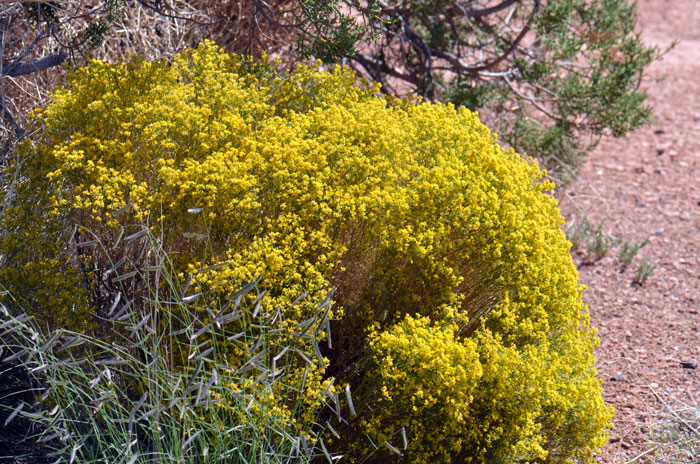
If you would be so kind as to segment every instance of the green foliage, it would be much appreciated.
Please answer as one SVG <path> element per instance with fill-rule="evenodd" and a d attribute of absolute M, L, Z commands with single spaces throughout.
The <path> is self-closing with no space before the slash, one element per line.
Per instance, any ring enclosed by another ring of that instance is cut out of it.
<path fill-rule="evenodd" d="M 604 228 L 604 219 L 595 227 L 585 213 L 578 218 L 574 217 L 565 230 L 567 239 L 572 243 L 572 250 L 582 256 L 578 263 L 584 265 L 594 264 L 610 253 L 613 248 L 620 244 L 621 239 L 614 237 Z M 623 262 L 620 272 L 624 272 L 638 254 L 639 250 L 649 243 L 649 236 L 641 242 L 636 244 L 626 240 L 618 252 L 617 256 Z M 643 257 L 635 272 L 635 276 L 632 282 L 638 285 L 643 285 L 649 277 L 653 276 L 653 271 L 657 266 Z"/>
<path fill-rule="evenodd" d="M 636 277 L 634 282 L 640 285 L 644 285 L 648 278 L 654 275 L 654 270 L 656 269 L 657 265 L 643 257 L 636 270 Z"/>
<path fill-rule="evenodd" d="M 645 104 L 646 93 L 639 89 L 644 68 L 660 55 L 658 50 L 644 46 L 635 29 L 636 5 L 628 0 L 567 0 L 471 2 L 420 0 L 365 1 L 355 0 L 301 0 L 214 4 L 200 0 L 182 4 L 162 2 L 126 2 L 122 0 L 101 0 L 94 5 L 62 7 L 56 2 L 28 2 L 25 13 L 30 20 L 52 23 L 70 55 L 90 55 L 107 40 L 121 43 L 110 51 L 120 57 L 134 52 L 132 37 L 139 36 L 138 42 L 157 43 L 172 35 L 193 37 L 192 47 L 200 37 L 214 38 L 231 51 L 251 53 L 266 49 L 271 54 L 281 54 L 287 64 L 294 60 L 289 55 L 321 59 L 324 63 L 341 62 L 352 65 L 364 78 L 381 83 L 386 94 L 415 95 L 433 101 L 449 102 L 480 112 L 486 124 L 499 134 L 502 142 L 523 154 L 537 159 L 559 186 L 573 181 L 584 158 L 603 134 L 621 136 L 650 121 L 651 108 Z M 147 21 L 130 25 L 126 41 L 111 30 L 116 21 L 133 12 L 136 18 L 141 7 L 164 21 L 153 28 Z M 169 42 L 160 45 L 170 56 Z"/>
<path fill-rule="evenodd" d="M 23 2 L 22 6 L 26 14 L 28 19 L 37 25 L 39 25 L 43 22 L 50 24 L 55 24 L 59 22 L 61 5 L 55 1 L 46 1 L 44 2 Z"/>
<path fill-rule="evenodd" d="M 599 136 L 608 133 L 619 137 L 649 121 L 651 108 L 644 105 L 646 94 L 638 89 L 644 67 L 659 55 L 657 51 L 644 46 L 635 30 L 636 5 L 625 0 L 565 0 L 534 2 L 502 2 L 494 4 L 471 1 L 467 7 L 454 1 L 396 1 L 366 4 L 353 0 L 335 2 L 319 15 L 307 15 L 301 23 L 329 26 L 338 22 L 340 17 L 363 19 L 364 35 L 349 36 L 348 40 L 357 40 L 360 53 L 349 45 L 340 49 L 331 40 L 319 42 L 312 34 L 302 34 L 302 40 L 313 40 L 313 53 L 325 60 L 333 57 L 346 59 L 368 79 L 381 82 L 387 92 L 413 93 L 428 99 L 447 101 L 482 112 L 490 126 L 500 134 L 502 140 L 520 152 L 538 158 L 560 184 L 567 184 L 573 180 L 582 161 Z M 308 0 L 300 5 L 326 3 Z"/>
<path fill-rule="evenodd" d="M 626 241 L 623 245 L 622 249 L 618 252 L 618 257 L 622 260 L 625 267 L 630 264 L 634 259 L 638 253 L 640 249 L 647 245 L 649 242 L 649 235 L 641 242 L 636 244 L 632 242 Z"/>
<path fill-rule="evenodd" d="M 590 221 L 586 214 L 580 218 L 572 220 L 566 229 L 566 234 L 567 238 L 572 244 L 574 249 L 582 247 L 586 249 L 585 264 L 592 264 L 598 261 L 607 255 L 612 248 L 618 243 L 617 239 L 607 232 L 604 225 L 605 221 L 602 219 L 596 227 Z"/>
<path fill-rule="evenodd" d="M 81 20 L 87 18 L 78 31 L 74 31 L 74 36 L 67 46 L 71 48 L 73 52 L 86 52 L 84 46 L 99 46 L 107 39 L 113 24 L 123 16 L 126 5 L 126 0 L 101 0 L 94 5 L 90 5 L 89 13 L 74 5 L 63 5 L 59 2 L 53 1 L 31 2 L 22 2 L 22 7 L 27 18 L 37 26 L 41 26 L 44 22 L 54 29 L 73 26 Z"/>
<path fill-rule="evenodd" d="M 490 85 L 473 86 L 469 81 L 459 80 L 448 88 L 443 98 L 443 102 L 451 103 L 457 106 L 464 106 L 473 109 L 485 107 L 494 97 L 494 87 Z"/>
<path fill-rule="evenodd" d="M 351 56 L 357 52 L 355 46 L 364 33 L 364 28 L 351 18 L 341 13 L 341 0 L 303 0 L 299 2 L 299 8 L 291 10 L 297 20 L 300 31 L 298 40 L 297 51 L 304 57 L 312 56 L 325 62 L 334 62 L 338 57 Z"/>
<path fill-rule="evenodd" d="M 2 219 L 0 279 L 18 299 L 4 302 L 14 315 L 23 310 L 44 317 L 52 329 L 63 325 L 104 339 L 110 337 L 109 315 L 117 289 L 137 308 L 150 301 L 184 301 L 205 325 L 232 293 L 261 274 L 267 308 L 280 308 L 279 341 L 315 355 L 314 393 L 324 389 L 341 411 L 331 380 L 358 388 L 357 415 L 341 421 L 335 429 L 341 438 L 327 448 L 356 461 L 390 462 L 402 452 L 394 434 L 406 433 L 406 451 L 416 463 L 439 459 L 449 462 L 591 461 L 594 450 L 605 443 L 612 409 L 603 402 L 591 355 L 597 342 L 589 322 L 556 201 L 544 192 L 552 187 L 534 161 L 502 149 L 475 113 L 451 105 L 418 103 L 382 97 L 376 88 L 355 86 L 355 75 L 341 67 L 328 72 L 300 64 L 293 73 L 279 74 L 267 63 L 225 54 L 209 44 L 177 55 L 171 63 L 136 60 L 114 66 L 97 61 L 73 74 L 38 120 L 46 126 L 40 141 L 21 144 L 11 169 L 21 175 Z M 144 271 L 161 264 L 143 241 L 147 234 L 139 224 L 145 224 L 173 265 L 172 280 L 186 283 L 180 293 L 159 282 L 158 274 Z M 255 343 L 229 351 L 228 362 L 240 368 L 254 351 Z M 453 439 L 434 441 L 421 421 L 434 424 L 451 417 L 443 432 Z M 32 294 L 41 285 L 54 295 L 77 295 L 75 303 Z M 270 404 L 288 412 L 287 394 L 274 395 Z M 326 300 L 323 319 L 317 319 L 318 305 L 335 286 L 333 304 Z M 300 364 L 290 378 L 312 377 Z M 97 245 L 112 242 L 109 260 Z M 413 383 L 390 385 L 392 379 L 412 377 Z M 161 311 L 181 319 L 181 307 Z M 378 452 L 371 444 L 382 439 L 388 443 Z M 299 425 L 309 434 L 319 429 Z"/>
<path fill-rule="evenodd" d="M 552 171 L 561 185 L 565 185 L 575 180 L 579 168 L 585 157 L 587 151 L 593 148 L 593 144 L 582 148 L 571 132 L 571 125 L 566 121 L 558 122 L 548 126 L 544 126 L 535 119 L 528 117 L 523 117 L 516 120 L 513 129 L 511 143 L 528 153 L 538 153 L 542 159 L 549 160 L 549 165 L 556 165 Z"/>

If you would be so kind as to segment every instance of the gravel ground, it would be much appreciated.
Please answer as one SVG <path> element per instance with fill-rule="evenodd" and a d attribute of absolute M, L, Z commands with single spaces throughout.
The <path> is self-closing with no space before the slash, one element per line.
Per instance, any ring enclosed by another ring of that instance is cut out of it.
<path fill-rule="evenodd" d="M 700 232 L 700 0 L 639 0 L 638 5 L 640 15 L 638 27 L 646 43 L 664 48 L 676 41 L 676 46 L 659 61 L 650 66 L 644 83 L 655 111 L 655 123 L 621 139 L 604 140 L 587 161 L 577 181 L 561 201 L 562 209 L 568 220 L 586 215 L 594 226 L 603 221 L 605 231 L 619 240 L 639 243 L 649 236 L 649 242 L 625 270 L 617 255 L 621 246 L 613 247 L 606 257 L 593 264 L 584 264 L 585 253 L 574 253 L 579 265 L 581 282 L 589 287 L 584 296 L 590 310 L 592 323 L 599 328 L 601 345 L 597 353 L 599 375 L 603 382 L 605 399 L 616 408 L 615 430 L 599 458 L 599 463 L 640 463 L 700 462 L 700 449 L 690 450 L 687 460 L 672 460 L 669 452 L 656 449 L 649 436 L 670 410 L 700 399 Z M 642 257 L 657 266 L 643 286 L 634 282 Z"/>

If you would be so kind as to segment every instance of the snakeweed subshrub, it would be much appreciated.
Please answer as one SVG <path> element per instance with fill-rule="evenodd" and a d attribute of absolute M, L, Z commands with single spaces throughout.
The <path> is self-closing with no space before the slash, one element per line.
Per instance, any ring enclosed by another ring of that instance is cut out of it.
<path fill-rule="evenodd" d="M 38 119 L 45 127 L 40 140 L 24 143 L 12 168 L 22 171 L 3 220 L 1 280 L 22 305 L 51 325 L 100 333 L 103 316 L 110 308 L 109 276 L 115 265 L 90 251 L 90 231 L 128 262 L 147 262 L 148 252 L 127 246 L 144 223 L 163 246 L 178 276 L 206 301 L 219 301 L 262 273 L 267 305 L 285 310 L 280 335 L 313 349 L 322 375 L 355 390 L 356 415 L 345 415 L 334 426 L 339 438 L 328 437 L 329 448 L 351 460 L 439 462 L 592 462 L 593 451 L 605 443 L 613 412 L 603 401 L 594 366 L 595 330 L 590 326 L 556 201 L 544 192 L 552 187 L 535 162 L 503 149 L 475 113 L 449 105 L 421 103 L 382 97 L 375 87 L 356 85 L 354 74 L 339 67 L 329 72 L 301 64 L 291 73 L 278 73 L 271 64 L 223 53 L 209 43 L 165 61 L 110 64 L 98 61 L 74 73 Z M 336 289 L 323 328 L 308 329 L 317 305 L 332 287 Z M 135 279 L 127 290 L 136 302 L 140 287 L 159 288 L 155 282 Z M 439 426 L 440 434 L 426 436 L 423 426 Z M 207 318 L 207 305 L 200 304 L 201 318 Z"/>

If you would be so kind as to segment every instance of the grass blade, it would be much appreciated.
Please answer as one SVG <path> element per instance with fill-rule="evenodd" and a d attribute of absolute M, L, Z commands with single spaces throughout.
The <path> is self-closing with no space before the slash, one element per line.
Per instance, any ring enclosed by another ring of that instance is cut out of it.
<path fill-rule="evenodd" d="M 20 411 L 24 408 L 25 404 L 24 402 L 21 402 L 12 412 L 4 422 L 4 426 L 6 426 L 18 415 Z"/>

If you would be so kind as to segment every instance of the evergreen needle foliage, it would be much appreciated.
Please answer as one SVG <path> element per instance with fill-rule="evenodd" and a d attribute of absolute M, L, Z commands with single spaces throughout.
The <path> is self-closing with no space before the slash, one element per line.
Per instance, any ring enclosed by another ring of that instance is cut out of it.
<path fill-rule="evenodd" d="M 584 157 L 603 133 L 620 136 L 650 121 L 651 108 L 644 104 L 646 93 L 639 88 L 644 68 L 658 56 L 658 51 L 643 44 L 636 30 L 636 4 L 627 0 L 516 0 L 459 2 L 446 0 L 340 1 L 308 0 L 297 2 L 272 2 L 267 14 L 282 22 L 286 11 L 295 12 L 301 52 L 326 60 L 343 59 L 371 81 L 381 82 L 385 92 L 403 94 L 411 93 L 433 101 L 446 101 L 480 111 L 489 126 L 501 135 L 501 140 L 523 154 L 537 158 L 560 185 L 572 181 Z M 319 5 L 324 5 L 323 14 L 318 15 Z M 356 28 L 347 25 L 350 20 L 355 20 Z"/>

